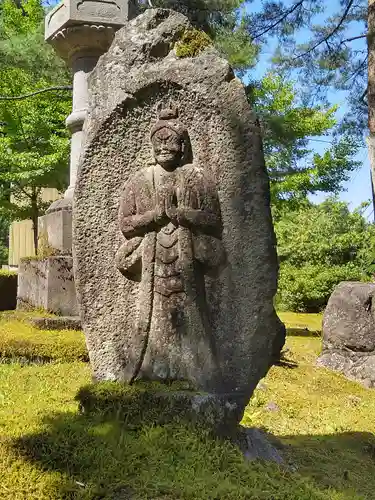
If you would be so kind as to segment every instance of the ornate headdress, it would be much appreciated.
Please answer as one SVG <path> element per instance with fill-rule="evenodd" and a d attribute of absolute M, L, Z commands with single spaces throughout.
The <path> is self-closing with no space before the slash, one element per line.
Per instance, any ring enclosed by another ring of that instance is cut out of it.
<path fill-rule="evenodd" d="M 158 120 L 152 128 L 151 131 L 150 136 L 152 140 L 152 138 L 156 132 L 164 128 L 167 128 L 173 131 L 184 140 L 187 138 L 188 133 L 186 128 L 178 119 L 178 110 L 176 106 L 171 106 L 171 107 L 160 110 L 158 114 Z"/>

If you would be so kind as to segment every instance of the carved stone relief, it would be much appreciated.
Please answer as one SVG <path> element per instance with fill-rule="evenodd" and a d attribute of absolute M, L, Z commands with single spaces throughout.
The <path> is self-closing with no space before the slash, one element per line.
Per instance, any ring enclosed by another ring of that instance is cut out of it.
<path fill-rule="evenodd" d="M 209 311 L 205 298 L 205 275 L 219 272 L 225 264 L 225 253 L 221 240 L 222 225 L 219 203 L 215 184 L 201 166 L 185 162 L 189 155 L 190 145 L 188 131 L 178 119 L 178 112 L 176 108 L 161 110 L 157 123 L 151 128 L 151 140 L 155 164 L 134 174 L 126 183 L 120 200 L 119 221 L 120 229 L 126 240 L 119 250 L 116 257 L 117 267 L 126 278 L 140 283 L 139 288 L 139 306 L 137 330 L 145 339 L 144 349 L 133 376 L 148 379 L 173 380 L 189 378 L 184 361 L 187 343 L 190 361 L 192 355 L 199 359 L 199 341 L 192 353 L 193 344 L 198 336 L 205 345 L 204 351 L 209 354 L 209 362 L 217 371 L 214 340 L 210 331 Z M 191 307 L 197 308 L 199 321 L 191 321 Z"/>

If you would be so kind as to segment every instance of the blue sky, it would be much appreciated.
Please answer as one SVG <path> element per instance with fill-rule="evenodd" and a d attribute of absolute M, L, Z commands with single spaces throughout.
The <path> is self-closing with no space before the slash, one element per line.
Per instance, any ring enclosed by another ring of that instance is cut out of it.
<path fill-rule="evenodd" d="M 370 168 L 367 153 L 367 149 L 365 143 L 363 143 L 360 151 L 357 156 L 356 160 L 361 164 L 360 168 L 351 175 L 351 180 L 344 185 L 344 190 L 340 195 L 340 199 L 347 201 L 352 209 L 356 208 L 362 202 L 371 199 Z M 259 63 L 255 69 L 251 71 L 250 77 L 254 78 L 260 78 L 270 67 L 270 58 L 273 52 L 274 44 L 271 45 L 263 50 Z M 338 116 L 343 115 L 347 109 L 345 92 L 339 92 L 333 91 L 328 94 L 328 98 L 332 104 L 336 104 L 340 106 Z M 320 153 L 329 145 L 322 142 L 311 141 L 310 148 Z M 339 0 L 330 0 L 328 4 L 330 13 L 341 11 Z M 261 8 L 262 0 L 255 0 L 248 9 L 256 12 Z M 313 196 L 314 201 L 319 202 L 326 197 L 323 195 Z M 371 206 L 369 207 L 364 215 L 373 218 Z M 354 28 L 352 32 L 349 32 L 348 36 L 354 36 L 359 34 Z M 366 44 L 363 39 L 356 44 Z M 305 40 L 301 36 L 297 41 L 302 42 Z M 330 137 L 322 137 L 322 140 L 330 140 Z M 317 15 L 316 22 L 319 23 L 321 19 Z M 289 0 L 290 6 L 293 0 Z"/>

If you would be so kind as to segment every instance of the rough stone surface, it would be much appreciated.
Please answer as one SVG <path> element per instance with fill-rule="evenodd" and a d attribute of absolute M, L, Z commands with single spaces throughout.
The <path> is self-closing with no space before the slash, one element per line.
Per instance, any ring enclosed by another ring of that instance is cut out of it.
<path fill-rule="evenodd" d="M 147 11 L 118 32 L 108 53 L 101 57 L 89 80 L 89 113 L 85 124 L 86 148 L 78 172 L 73 215 L 73 250 L 76 282 L 82 322 L 96 380 L 128 381 L 141 378 L 161 379 L 188 379 L 199 389 L 225 398 L 238 405 L 240 416 L 258 382 L 265 374 L 284 341 L 285 330 L 275 314 L 273 300 L 277 287 L 277 262 L 270 208 L 269 182 L 264 163 L 259 126 L 248 105 L 243 87 L 227 63 L 211 47 L 196 58 L 177 59 L 173 47 L 190 23 L 183 15 L 160 9 Z M 179 168 L 161 168 L 164 161 L 156 150 L 166 143 L 178 155 L 183 144 Z M 179 118 L 159 113 L 172 105 L 179 109 Z M 158 121 L 158 116 L 170 123 L 163 127 Z M 153 133 L 154 158 L 150 140 L 151 129 Z"/>
<path fill-rule="evenodd" d="M 45 310 L 56 314 L 70 316 L 78 315 L 78 307 L 76 297 L 73 275 L 73 264 L 72 257 L 57 256 L 40 260 L 36 259 L 26 259 L 21 262 L 19 267 L 17 301 L 17 307 L 21 309 L 34 308 L 41 308 Z"/>
<path fill-rule="evenodd" d="M 45 317 L 33 317 L 28 320 L 31 325 L 38 329 L 43 330 L 73 330 L 77 331 L 81 330 L 81 322 L 78 316 L 74 317 L 66 316 L 62 316 L 58 317 L 51 317 L 53 318 Z"/>
<path fill-rule="evenodd" d="M 369 387 L 375 386 L 375 314 L 373 300 L 375 289 L 375 284 L 371 283 L 349 282 L 343 282 L 338 285 L 329 299 L 323 318 L 323 349 L 322 354 L 318 360 L 318 365 L 341 372 L 351 379 L 357 380 Z"/>
<path fill-rule="evenodd" d="M 45 243 L 60 255 L 71 255 L 72 249 L 72 214 L 71 210 L 60 210 L 51 212 L 38 218 L 38 237 L 40 242 Z"/>

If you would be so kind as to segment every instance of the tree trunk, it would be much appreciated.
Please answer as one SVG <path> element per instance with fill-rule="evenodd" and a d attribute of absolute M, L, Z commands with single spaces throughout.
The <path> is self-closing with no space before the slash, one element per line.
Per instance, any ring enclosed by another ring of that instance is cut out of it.
<path fill-rule="evenodd" d="M 368 0 L 368 35 L 367 39 L 368 43 L 368 87 L 367 91 L 368 111 L 368 116 L 369 136 L 367 141 L 371 173 L 373 207 L 374 221 L 375 219 L 375 194 L 374 190 L 375 186 L 375 0 Z"/>
<path fill-rule="evenodd" d="M 37 194 L 35 189 L 34 188 L 32 193 L 31 200 L 31 215 L 33 227 L 33 235 L 34 245 L 35 255 L 39 254 L 38 253 L 38 224 L 39 210 L 37 201 Z"/>

